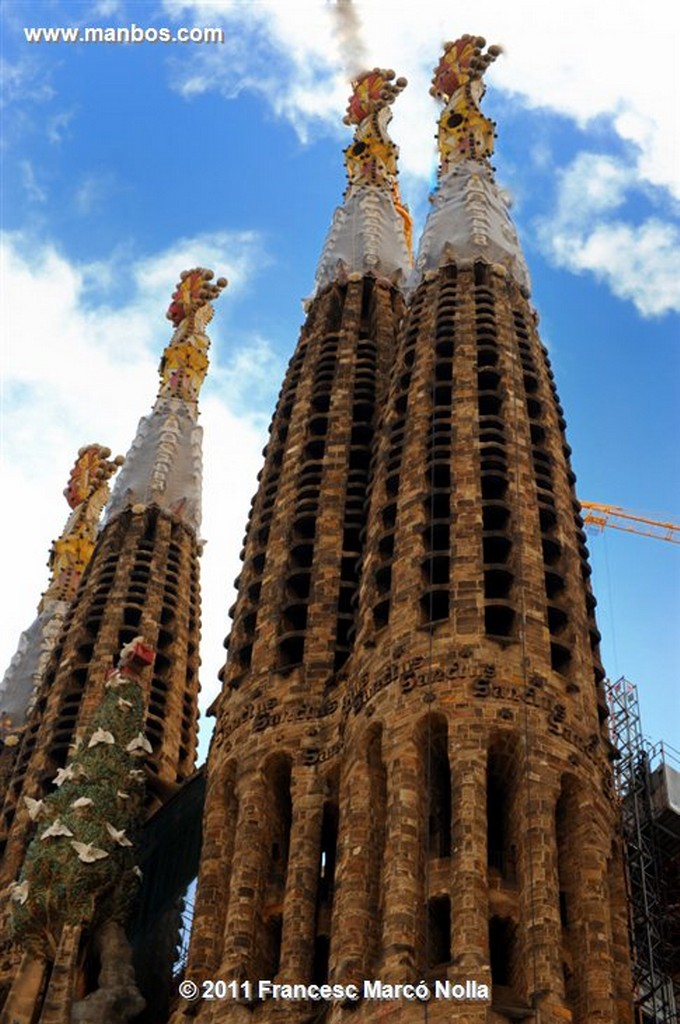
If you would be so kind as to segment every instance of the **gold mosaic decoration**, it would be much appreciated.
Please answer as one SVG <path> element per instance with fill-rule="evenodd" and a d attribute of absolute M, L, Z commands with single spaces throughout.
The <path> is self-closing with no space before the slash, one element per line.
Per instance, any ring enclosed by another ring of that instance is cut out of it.
<path fill-rule="evenodd" d="M 480 112 L 479 105 L 485 91 L 483 76 L 487 68 L 501 52 L 500 47 L 492 45 L 483 53 L 486 42 L 483 37 L 466 35 L 456 41 L 446 43 L 442 57 L 435 69 L 430 91 L 432 95 L 443 100 L 446 105 L 439 119 L 437 139 L 440 156 L 440 175 L 445 173 L 453 166 L 463 160 L 487 161 L 494 151 L 495 123 Z"/>
<path fill-rule="evenodd" d="M 222 276 L 213 283 L 213 271 L 201 267 L 182 272 L 166 316 L 177 329 L 170 343 L 164 351 L 159 368 L 161 379 L 160 396 L 195 402 L 207 373 L 209 362 L 207 353 L 210 341 L 204 332 L 213 315 L 212 303 L 228 283 Z"/>
<path fill-rule="evenodd" d="M 41 611 L 48 600 L 72 601 L 74 597 L 81 577 L 90 559 L 96 542 L 101 512 L 110 495 L 109 480 L 125 460 L 121 455 L 111 459 L 111 450 L 98 444 L 91 444 L 80 449 L 64 493 L 69 505 L 73 510 L 61 536 L 53 543 L 48 563 L 52 576 L 40 606 Z"/>
<path fill-rule="evenodd" d="M 408 209 L 402 202 L 399 191 L 397 173 L 398 149 L 387 133 L 387 128 L 392 116 L 389 107 L 408 83 L 404 77 L 395 78 L 395 71 L 375 68 L 364 73 L 352 81 L 352 91 L 343 123 L 356 126 L 354 140 L 344 152 L 349 188 L 367 186 L 387 188 L 391 192 L 395 208 L 402 219 L 409 252 L 412 252 L 412 220 Z"/>

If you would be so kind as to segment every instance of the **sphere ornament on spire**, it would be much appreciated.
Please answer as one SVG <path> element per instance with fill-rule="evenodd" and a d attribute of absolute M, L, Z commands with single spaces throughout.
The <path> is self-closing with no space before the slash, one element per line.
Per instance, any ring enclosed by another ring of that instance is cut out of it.
<path fill-rule="evenodd" d="M 437 139 L 440 156 L 440 175 L 444 175 L 454 164 L 467 159 L 486 161 L 493 153 L 495 123 L 480 112 L 479 105 L 485 91 L 483 76 L 487 68 L 501 52 L 500 46 L 491 46 L 484 52 L 486 43 L 483 37 L 466 34 L 454 42 L 446 42 L 444 52 L 434 72 L 430 94 L 444 101 L 445 107 L 439 119 Z"/>
<path fill-rule="evenodd" d="M 227 284 L 227 280 L 222 277 L 212 284 L 213 270 L 198 267 L 188 271 L 181 272 L 180 279 L 172 296 L 172 301 L 168 309 L 166 316 L 177 328 L 184 319 L 193 315 L 201 308 L 218 297 L 222 290 Z"/>

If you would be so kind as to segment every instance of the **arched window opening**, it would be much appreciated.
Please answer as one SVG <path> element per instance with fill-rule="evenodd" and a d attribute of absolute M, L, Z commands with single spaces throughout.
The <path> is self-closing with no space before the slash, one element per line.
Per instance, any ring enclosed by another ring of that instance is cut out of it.
<path fill-rule="evenodd" d="M 335 876 L 338 827 L 338 808 L 335 802 L 328 801 L 324 803 L 322 823 L 321 848 L 319 871 L 319 886 L 318 890 L 320 903 L 327 902 L 332 899 Z"/>
<path fill-rule="evenodd" d="M 489 944 L 493 1008 L 501 1013 L 512 1008 L 516 1011 L 520 1009 L 520 998 L 517 991 L 516 978 L 516 924 L 511 918 L 494 916 L 489 923 Z"/>
<path fill-rule="evenodd" d="M 511 813 L 512 790 L 515 762 L 507 742 L 490 748 L 487 766 L 487 858 L 489 870 L 507 882 L 514 882 L 516 878 L 516 852 L 513 840 Z"/>
<path fill-rule="evenodd" d="M 291 784 L 291 762 L 288 756 L 281 754 L 270 757 L 264 769 L 266 804 L 263 810 L 264 834 L 269 836 L 269 851 L 265 882 L 259 939 L 257 946 L 260 952 L 259 972 L 262 978 L 273 978 L 279 969 L 281 948 L 282 912 L 287 877 L 292 817 Z"/>
<path fill-rule="evenodd" d="M 334 776 L 329 784 L 332 796 L 324 802 L 322 816 L 317 886 L 315 935 L 313 970 L 313 978 L 316 983 L 322 984 L 328 981 L 330 939 L 336 867 L 339 813 L 337 797 L 338 779 Z"/>
<path fill-rule="evenodd" d="M 433 968 L 451 963 L 451 915 L 450 898 L 447 894 L 431 898 L 428 902 L 427 913 L 427 947 L 428 967 Z"/>
<path fill-rule="evenodd" d="M 312 983 L 319 985 L 325 984 L 328 980 L 329 972 L 329 961 L 330 941 L 328 935 L 317 935 L 314 946 L 314 956 L 312 970 Z"/>

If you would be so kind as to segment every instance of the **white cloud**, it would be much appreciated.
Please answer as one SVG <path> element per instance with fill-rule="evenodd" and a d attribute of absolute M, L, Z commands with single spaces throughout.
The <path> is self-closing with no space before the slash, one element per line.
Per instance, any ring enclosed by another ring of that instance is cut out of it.
<path fill-rule="evenodd" d="M 606 155 L 582 152 L 569 167 L 560 173 L 558 193 L 558 216 L 560 220 L 579 223 L 588 223 L 592 216 L 620 207 L 624 201 L 628 190 L 634 182 L 631 170 L 619 161 Z"/>
<path fill-rule="evenodd" d="M 0 58 L 0 77 L 3 83 L 2 95 L 0 105 L 4 107 L 18 100 L 41 103 L 50 101 L 55 97 L 56 93 L 40 61 L 32 55 L 12 63 L 4 57 Z"/>
<path fill-rule="evenodd" d="M 206 459 L 203 534 L 209 541 L 203 560 L 204 625 L 204 666 L 202 676 L 205 693 L 215 695 L 233 579 L 238 571 L 238 553 L 250 498 L 255 489 L 267 419 L 257 408 L 245 411 L 237 393 L 249 389 L 251 398 L 266 392 L 267 415 L 283 369 L 260 337 L 242 350 L 223 340 L 220 312 L 262 264 L 261 240 L 255 233 L 218 233 L 179 240 L 166 250 L 123 266 L 120 257 L 112 257 L 112 267 L 74 265 L 54 248 L 17 234 L 5 237 L 0 250 L 3 293 L 12 297 L 3 312 L 0 377 L 3 383 L 0 447 L 3 502 L 0 508 L 0 534 L 4 539 L 3 580 L 13 597 L 4 602 L 0 674 L 9 662 L 21 631 L 32 622 L 40 595 L 49 580 L 45 565 L 50 544 L 63 528 L 69 510 L 60 496 L 79 447 L 94 440 L 109 446 L 115 454 L 128 451 L 139 417 L 147 412 L 155 398 L 158 360 L 172 330 L 163 316 L 180 270 L 201 263 L 230 278 L 230 286 L 218 302 L 210 333 L 215 351 L 221 343 L 230 345 L 228 372 L 216 366 L 214 376 L 226 378 L 227 389 L 207 384 L 202 409 Z M 123 297 L 115 304 L 94 301 L 93 280 L 113 280 Z"/>
<path fill-rule="evenodd" d="M 613 293 L 620 298 L 632 301 L 643 316 L 658 316 L 670 311 L 680 311 L 680 230 L 673 224 L 652 216 L 635 225 L 612 217 L 634 193 L 637 183 L 633 169 L 603 154 L 581 153 L 559 176 L 556 211 L 553 216 L 542 221 L 539 226 L 539 241 L 548 255 L 556 264 L 577 273 L 588 271 L 607 284 Z"/>
<path fill-rule="evenodd" d="M 553 238 L 553 251 L 558 262 L 570 270 L 593 272 L 597 278 L 606 282 L 614 294 L 623 299 L 631 300 L 643 316 L 656 316 L 672 311 L 680 313 L 680 230 L 650 217 L 637 228 L 623 222 L 599 223 L 583 234 L 560 233 Z"/>
<path fill-rule="evenodd" d="M 597 117 L 608 117 L 615 131 L 638 148 L 636 175 L 680 194 L 677 156 L 675 152 L 677 87 L 675 64 L 670 55 L 680 48 L 680 23 L 671 4 L 655 0 L 642 7 L 631 0 L 602 0 L 597 4 L 576 0 L 567 8 L 525 0 L 489 0 L 474 11 L 473 23 L 461 26 L 448 1 L 436 0 L 418 7 L 367 0 L 355 6 L 360 18 L 360 32 L 368 66 L 389 64 L 411 84 L 395 105 L 394 136 L 402 149 L 402 169 L 426 178 L 432 172 L 432 148 L 424 145 L 423 126 L 435 120 L 435 108 L 428 96 L 429 79 L 445 38 L 454 38 L 457 30 L 475 30 L 507 50 L 488 76 L 494 87 L 511 91 L 530 107 L 545 107 L 569 116 L 583 126 Z M 184 70 L 179 69 L 178 88 L 193 93 L 215 88 L 231 95 L 243 88 L 259 89 L 279 115 L 289 118 L 303 138 L 317 127 L 340 131 L 338 114 L 347 91 L 343 69 L 343 41 L 332 19 L 333 4 L 310 0 L 289 4 L 271 0 L 250 4 L 205 0 L 163 0 L 167 15 L 184 24 L 190 19 L 203 26 L 222 24 L 228 34 L 225 46 L 196 48 Z M 653 68 L 633 58 L 652 31 L 669 56 L 654 61 Z"/>

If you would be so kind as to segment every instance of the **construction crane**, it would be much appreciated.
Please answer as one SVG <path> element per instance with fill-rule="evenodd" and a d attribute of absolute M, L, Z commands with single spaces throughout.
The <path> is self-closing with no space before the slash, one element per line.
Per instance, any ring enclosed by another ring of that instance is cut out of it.
<path fill-rule="evenodd" d="M 647 536 L 677 544 L 680 544 L 680 526 L 667 522 L 662 522 L 633 514 L 618 506 L 582 501 L 581 506 L 585 511 L 584 520 L 585 524 L 594 526 L 602 530 L 606 527 Z"/>

